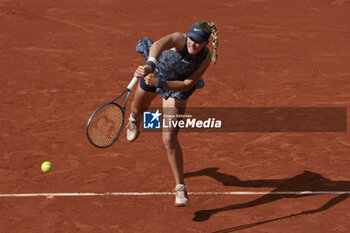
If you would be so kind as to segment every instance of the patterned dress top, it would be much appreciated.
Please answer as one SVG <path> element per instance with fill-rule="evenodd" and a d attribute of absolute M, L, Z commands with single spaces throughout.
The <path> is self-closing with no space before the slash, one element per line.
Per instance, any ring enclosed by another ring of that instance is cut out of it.
<path fill-rule="evenodd" d="M 186 79 L 198 69 L 205 59 L 209 51 L 209 49 L 205 46 L 196 57 L 191 57 L 187 50 L 186 44 L 183 49 L 179 52 L 173 50 L 169 50 L 163 51 L 161 55 L 158 60 L 158 63 L 154 71 L 155 75 L 160 79 L 169 81 L 173 81 L 178 80 L 183 81 Z M 182 92 L 165 89 L 157 88 L 156 92 L 161 95 L 164 99 L 168 99 L 170 97 L 184 100 L 188 99 L 191 94 L 197 89 L 204 87 L 204 81 L 202 76 L 193 87 L 187 92 Z M 140 53 L 144 57 L 148 59 L 149 52 L 151 47 L 153 43 L 149 38 L 145 37 L 139 41 L 136 47 L 136 51 Z"/>

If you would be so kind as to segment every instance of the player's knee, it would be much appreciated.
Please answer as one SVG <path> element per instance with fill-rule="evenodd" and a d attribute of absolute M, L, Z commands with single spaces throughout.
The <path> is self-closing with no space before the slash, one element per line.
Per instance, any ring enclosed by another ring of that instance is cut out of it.
<path fill-rule="evenodd" d="M 178 142 L 176 137 L 172 135 L 163 135 L 163 143 L 164 147 L 168 150 L 174 149 L 176 146 Z"/>

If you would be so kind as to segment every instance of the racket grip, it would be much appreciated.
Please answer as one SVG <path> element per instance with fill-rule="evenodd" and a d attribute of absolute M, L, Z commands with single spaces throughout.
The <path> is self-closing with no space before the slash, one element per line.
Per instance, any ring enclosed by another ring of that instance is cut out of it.
<path fill-rule="evenodd" d="M 137 77 L 133 77 L 133 78 L 129 84 L 127 88 L 130 92 L 131 91 L 133 87 L 136 83 L 138 79 Z"/>

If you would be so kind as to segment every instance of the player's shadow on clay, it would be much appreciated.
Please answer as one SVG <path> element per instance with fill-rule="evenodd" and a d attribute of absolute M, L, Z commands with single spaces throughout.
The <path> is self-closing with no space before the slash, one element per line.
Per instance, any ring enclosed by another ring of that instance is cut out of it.
<path fill-rule="evenodd" d="M 305 191 L 318 192 L 347 192 L 333 198 L 319 208 L 283 217 L 246 225 L 223 230 L 218 232 L 230 232 L 239 230 L 270 222 L 300 215 L 312 214 L 326 210 L 343 201 L 349 197 L 350 185 L 350 181 L 333 181 L 323 177 L 319 174 L 310 171 L 306 171 L 303 173 L 293 177 L 285 179 L 255 180 L 242 181 L 238 177 L 218 172 L 219 168 L 209 168 L 198 171 L 186 173 L 185 178 L 195 177 L 204 175 L 212 178 L 220 182 L 225 186 L 233 186 L 255 188 L 270 187 L 275 188 L 272 192 L 301 192 Z M 257 199 L 245 203 L 235 204 L 223 207 L 212 209 L 202 210 L 195 212 L 194 221 L 200 222 L 208 220 L 213 215 L 219 212 L 252 207 L 276 201 L 283 198 L 299 198 L 317 194 L 267 194 Z"/>

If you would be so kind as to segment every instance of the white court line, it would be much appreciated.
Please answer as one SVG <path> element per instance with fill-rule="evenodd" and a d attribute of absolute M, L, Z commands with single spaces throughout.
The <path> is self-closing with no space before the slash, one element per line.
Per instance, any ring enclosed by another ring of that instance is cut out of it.
<path fill-rule="evenodd" d="M 11 194 L 0 194 L 0 197 L 46 197 L 50 198 L 57 197 L 73 197 L 96 196 L 146 196 L 169 195 L 174 195 L 174 192 L 107 192 L 103 193 L 33 193 Z M 239 191 L 234 192 L 189 192 L 188 195 L 302 195 L 337 194 L 350 194 L 350 191 L 285 191 L 277 192 L 279 191 L 265 192 L 257 192 Z"/>

